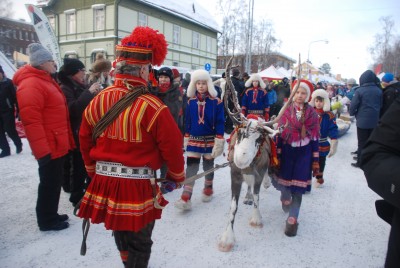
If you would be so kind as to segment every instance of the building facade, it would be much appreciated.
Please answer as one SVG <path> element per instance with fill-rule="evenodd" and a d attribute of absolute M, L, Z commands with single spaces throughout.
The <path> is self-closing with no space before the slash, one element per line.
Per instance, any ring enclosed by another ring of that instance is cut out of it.
<path fill-rule="evenodd" d="M 278 52 L 272 52 L 267 55 L 251 55 L 251 71 L 248 73 L 257 73 L 267 68 L 272 65 L 276 67 L 283 67 L 286 69 L 291 69 L 296 62 L 297 61 L 293 59 Z M 238 65 L 241 73 L 246 72 L 245 68 L 246 56 L 245 54 L 239 54 L 234 56 L 232 65 Z M 219 72 L 224 72 L 227 63 L 231 57 L 231 55 L 226 56 L 217 56 L 217 65 Z"/>
<path fill-rule="evenodd" d="M 216 69 L 217 49 L 217 38 L 218 32 L 217 25 L 210 15 L 195 2 L 172 0 L 162 2 L 154 0 L 141 1 L 123 0 L 94 0 L 90 1 L 70 0 L 50 0 L 40 4 L 54 29 L 59 42 L 61 56 L 78 58 L 88 66 L 94 61 L 97 52 L 103 52 L 110 60 L 114 60 L 114 48 L 124 36 L 129 35 L 136 26 L 148 26 L 158 30 L 165 35 L 168 45 L 168 53 L 164 65 L 176 66 L 191 69 L 203 69 L 207 62 L 214 67 L 214 74 Z"/>
<path fill-rule="evenodd" d="M 14 63 L 14 59 L 19 60 L 16 58 L 14 58 L 14 52 L 18 52 L 23 54 L 27 54 L 26 51 L 28 45 L 34 42 L 38 42 L 38 38 L 36 34 L 35 30 L 31 24 L 26 22 L 22 20 L 16 20 L 3 17 L 0 17 L 0 50 L 8 59 Z"/>

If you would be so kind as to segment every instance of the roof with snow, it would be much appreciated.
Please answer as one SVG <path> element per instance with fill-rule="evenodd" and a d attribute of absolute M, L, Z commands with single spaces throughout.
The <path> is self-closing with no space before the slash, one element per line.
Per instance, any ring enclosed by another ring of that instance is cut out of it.
<path fill-rule="evenodd" d="M 140 2 L 147 5 L 179 17 L 185 20 L 189 21 L 193 23 L 209 29 L 215 32 L 220 32 L 220 29 L 216 21 L 213 16 L 196 1 L 168 0 L 169 1 L 161 0 L 137 0 Z M 38 7 L 49 6 L 53 4 L 54 0 L 38 0 Z"/>
<path fill-rule="evenodd" d="M 199 4 L 195 1 L 170 0 L 169 1 L 161 0 L 138 0 L 141 2 L 150 6 L 157 8 L 173 15 L 181 17 L 181 18 L 209 29 L 216 32 L 220 32 L 219 27 L 213 16 L 205 9 Z"/>

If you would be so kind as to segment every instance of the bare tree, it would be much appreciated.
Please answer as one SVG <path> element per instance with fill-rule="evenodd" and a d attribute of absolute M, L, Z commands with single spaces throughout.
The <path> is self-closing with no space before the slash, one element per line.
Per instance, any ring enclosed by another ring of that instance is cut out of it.
<path fill-rule="evenodd" d="M 381 34 L 376 34 L 374 43 L 368 48 L 374 60 L 373 68 L 379 64 L 383 64 L 382 71 L 385 72 L 390 72 L 398 75 L 398 71 L 400 64 L 400 40 L 399 36 L 395 36 L 394 29 L 395 24 L 393 18 L 389 16 L 379 18 L 382 25 L 383 33 Z"/>
<path fill-rule="evenodd" d="M 330 64 L 329 63 L 324 63 L 319 69 L 323 72 L 325 73 L 323 74 L 330 74 L 331 68 Z"/>
<path fill-rule="evenodd" d="M 0 0 L 0 17 L 3 17 L 12 18 L 14 14 L 13 7 L 13 1 L 11 0 Z"/>
<path fill-rule="evenodd" d="M 259 71 L 266 68 L 270 65 L 269 56 L 272 51 L 280 46 L 280 41 L 274 35 L 274 31 L 272 22 L 263 18 L 259 24 L 258 22 L 255 27 L 253 39 L 253 45 L 252 50 L 254 54 L 258 56 L 253 63 L 253 65 L 256 65 L 258 70 Z"/>

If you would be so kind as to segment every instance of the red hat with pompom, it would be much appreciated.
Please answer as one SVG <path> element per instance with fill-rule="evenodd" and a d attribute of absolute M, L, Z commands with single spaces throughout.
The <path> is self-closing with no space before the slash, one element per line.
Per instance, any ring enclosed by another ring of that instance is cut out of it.
<path fill-rule="evenodd" d="M 116 46 L 116 59 L 114 63 L 114 68 L 116 63 L 121 61 L 125 61 L 129 64 L 133 64 L 144 65 L 144 64 L 161 65 L 163 62 L 167 54 L 167 47 L 168 45 L 165 39 L 165 36 L 157 30 L 155 30 L 149 27 L 145 27 L 139 26 L 134 29 L 130 35 L 125 37 L 121 40 L 121 44 Z"/>

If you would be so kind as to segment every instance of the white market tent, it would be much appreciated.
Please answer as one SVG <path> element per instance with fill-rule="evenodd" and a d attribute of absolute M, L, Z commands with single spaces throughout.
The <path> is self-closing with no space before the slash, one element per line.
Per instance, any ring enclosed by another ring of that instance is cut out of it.
<path fill-rule="evenodd" d="M 281 67 L 278 69 L 276 70 L 281 73 L 283 76 L 284 74 L 284 77 L 290 78 L 292 76 L 291 72 L 293 71 L 291 70 L 287 70 L 283 67 Z M 293 75 L 295 75 L 294 72 Z"/>
<path fill-rule="evenodd" d="M 286 76 L 284 75 L 280 72 L 272 65 L 271 66 L 258 73 L 259 74 L 261 78 L 272 80 L 280 80 Z"/>
<path fill-rule="evenodd" d="M 0 64 L 2 67 L 5 74 L 7 78 L 12 79 L 15 72 L 16 72 L 16 68 L 15 67 L 0 50 Z"/>

